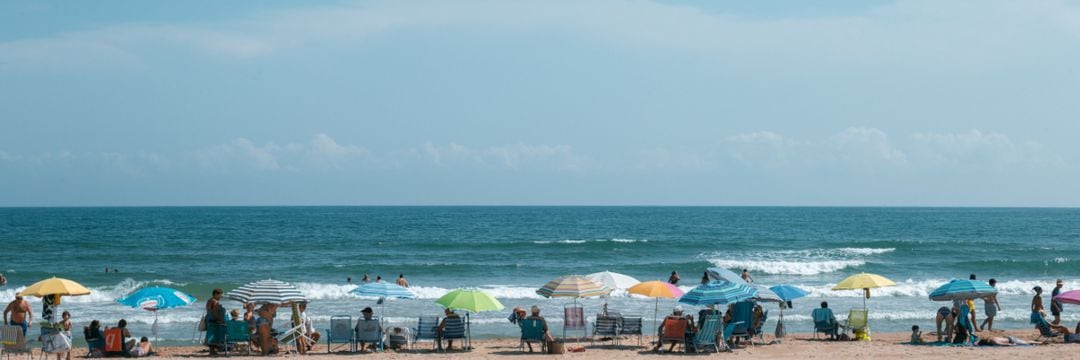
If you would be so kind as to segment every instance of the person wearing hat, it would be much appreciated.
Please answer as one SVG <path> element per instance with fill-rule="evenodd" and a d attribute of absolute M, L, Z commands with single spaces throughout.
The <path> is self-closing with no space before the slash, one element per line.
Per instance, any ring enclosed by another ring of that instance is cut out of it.
<path fill-rule="evenodd" d="M 673 309 L 672 314 L 665 317 L 665 318 L 661 323 L 658 330 L 658 335 L 662 340 L 665 335 L 664 330 L 669 326 L 673 326 L 678 322 L 683 322 L 685 325 L 684 342 L 684 346 L 688 346 L 692 344 L 692 341 L 685 341 L 688 339 L 692 339 L 693 335 L 696 331 L 696 328 L 692 317 L 684 315 L 684 308 L 680 305 L 676 305 Z M 660 351 L 662 349 L 663 341 L 657 341 L 656 351 Z M 672 351 L 677 343 L 677 341 L 671 341 L 671 345 L 668 351 Z"/>
<path fill-rule="evenodd" d="M 1056 283 L 1056 287 L 1052 290 L 1051 299 L 1051 313 L 1054 317 L 1053 324 L 1060 324 L 1061 318 L 1062 304 L 1058 301 L 1053 298 L 1057 297 L 1060 293 L 1063 286 L 1063 279 L 1057 279 Z"/>
<path fill-rule="evenodd" d="M 355 330 L 359 333 L 361 332 L 368 333 L 375 333 L 382 334 L 383 332 L 380 321 L 373 321 L 373 309 L 370 307 L 365 307 L 361 312 L 362 316 L 362 320 L 358 320 Z M 374 343 L 358 342 L 359 350 L 360 352 L 369 351 L 376 351 L 376 344 Z"/>

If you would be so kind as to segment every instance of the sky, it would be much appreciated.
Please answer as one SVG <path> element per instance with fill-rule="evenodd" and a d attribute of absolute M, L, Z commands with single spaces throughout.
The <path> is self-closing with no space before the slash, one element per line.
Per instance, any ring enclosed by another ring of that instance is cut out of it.
<path fill-rule="evenodd" d="M 820 206 L 1080 206 L 1080 29 L 1080 2 L 1074 1 L 595 1 L 162 1 L 0 1 L 0 206 L 287 205 L 751 205 Z"/>

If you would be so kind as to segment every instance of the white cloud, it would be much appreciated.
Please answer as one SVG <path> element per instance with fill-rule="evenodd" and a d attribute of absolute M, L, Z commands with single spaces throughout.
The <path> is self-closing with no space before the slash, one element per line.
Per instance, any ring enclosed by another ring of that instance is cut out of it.
<path fill-rule="evenodd" d="M 723 142 L 729 156 L 740 163 L 763 167 L 776 167 L 783 166 L 789 163 L 788 153 L 791 148 L 800 145 L 772 131 L 761 131 L 739 134 L 727 137 Z"/>
<path fill-rule="evenodd" d="M 1007 135 L 993 132 L 987 133 L 977 130 L 972 130 L 965 133 L 936 133 L 930 132 L 913 134 L 912 138 L 920 150 L 919 155 L 924 157 L 924 161 L 934 164 L 948 166 L 981 167 L 989 166 L 998 169 L 1015 166 L 1057 167 L 1065 164 L 1064 159 L 1036 142 L 1015 142 Z"/>
<path fill-rule="evenodd" d="M 350 161 L 365 158 L 370 155 L 369 151 L 356 145 L 342 145 L 327 135 L 322 133 L 314 135 L 308 143 L 288 143 L 281 146 L 271 142 L 259 146 L 247 138 L 237 138 L 227 143 L 198 150 L 194 154 L 194 159 L 201 168 L 221 171 L 244 170 L 283 171 L 320 170 L 340 170 L 348 167 Z"/>
<path fill-rule="evenodd" d="M 455 143 L 451 143 L 445 146 L 439 146 L 427 141 L 418 148 L 411 149 L 410 153 L 425 159 L 434 164 L 445 167 L 457 165 L 464 165 L 513 170 L 551 169 L 561 171 L 577 171 L 583 169 L 586 159 L 577 155 L 571 146 L 562 144 L 556 145 L 541 144 L 537 145 L 520 143 L 476 149 Z"/>
<path fill-rule="evenodd" d="M 841 162 L 852 163 L 865 166 L 885 163 L 902 164 L 907 162 L 907 158 L 904 152 L 894 147 L 889 140 L 888 135 L 880 129 L 872 128 L 850 127 L 831 137 L 828 142 L 828 146 L 832 151 L 833 159 Z"/>

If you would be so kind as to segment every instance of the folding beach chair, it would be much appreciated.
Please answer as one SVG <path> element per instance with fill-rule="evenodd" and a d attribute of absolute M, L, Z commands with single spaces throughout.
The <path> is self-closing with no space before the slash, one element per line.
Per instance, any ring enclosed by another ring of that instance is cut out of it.
<path fill-rule="evenodd" d="M 384 344 L 384 333 L 379 319 L 374 317 L 372 319 L 368 320 L 361 318 L 357 320 L 355 328 L 355 343 L 375 344 L 376 351 L 382 351 Z"/>
<path fill-rule="evenodd" d="M 839 325 L 836 321 L 832 309 L 826 308 L 817 308 L 812 311 L 812 318 L 814 322 L 814 338 L 816 339 L 819 333 L 823 333 L 829 335 L 830 339 L 836 340 L 835 339 L 838 334 Z"/>
<path fill-rule="evenodd" d="M 868 323 L 868 309 L 851 309 L 843 327 L 844 327 L 846 331 L 850 330 L 855 334 L 860 331 L 865 333 L 865 337 L 868 341 L 870 338 Z M 859 338 L 853 335 L 853 338 Z"/>
<path fill-rule="evenodd" d="M 686 331 L 689 326 L 689 321 L 683 317 L 675 317 L 669 316 L 664 319 L 662 323 L 663 328 L 661 336 L 658 342 L 657 352 L 663 352 L 663 346 L 667 344 L 678 344 L 683 346 L 683 350 L 685 351 L 686 345 Z"/>
<path fill-rule="evenodd" d="M 638 346 L 642 345 L 643 339 L 643 317 L 634 315 L 621 317 L 621 324 L 619 328 L 619 332 L 620 336 L 636 335 L 638 338 Z"/>
<path fill-rule="evenodd" d="M 6 359 L 10 359 L 12 354 L 26 354 L 28 359 L 32 358 L 32 350 L 26 346 L 26 339 L 20 326 L 10 325 L 0 326 L 0 344 L 3 344 L 2 353 Z"/>
<path fill-rule="evenodd" d="M 591 337 L 594 344 L 598 336 L 605 337 L 610 337 L 613 341 L 615 345 L 619 345 L 619 325 L 618 325 L 620 318 L 607 315 L 597 315 L 594 325 L 594 330 Z"/>
<path fill-rule="evenodd" d="M 574 332 L 581 331 L 581 337 L 574 337 L 577 339 L 584 338 L 587 332 L 587 328 L 585 319 L 583 306 L 579 304 L 568 304 L 564 306 L 563 340 L 568 339 L 567 332 Z"/>
<path fill-rule="evenodd" d="M 443 326 L 442 333 L 439 335 L 437 340 L 438 348 L 441 352 L 446 349 L 442 346 L 443 341 L 454 340 L 466 340 L 466 329 L 464 320 L 465 319 L 459 316 L 449 317 L 443 319 Z M 462 345 L 464 348 L 464 343 Z"/>
<path fill-rule="evenodd" d="M 720 315 L 707 315 L 702 322 L 702 324 L 693 338 L 695 350 L 701 352 L 708 346 L 712 346 L 714 350 L 718 353 L 720 352 L 720 347 L 717 343 L 717 338 L 721 328 L 721 320 Z"/>
<path fill-rule="evenodd" d="M 1038 322 L 1035 324 L 1036 328 L 1039 332 L 1039 336 L 1034 340 L 1037 341 L 1045 340 L 1049 341 L 1053 339 L 1062 335 L 1062 334 L 1052 330 L 1049 324 L 1043 316 L 1039 315 L 1034 315 L 1038 317 Z"/>
<path fill-rule="evenodd" d="M 408 347 L 412 338 L 412 333 L 410 328 L 406 327 L 392 327 L 388 329 L 385 329 L 386 341 L 384 348 L 388 348 L 396 350 L 400 350 L 402 348 Z"/>
<path fill-rule="evenodd" d="M 753 331 L 753 335 L 759 338 L 764 343 L 764 332 L 762 330 L 768 318 L 768 311 L 763 311 L 760 321 L 754 329 Z"/>
<path fill-rule="evenodd" d="M 332 315 L 330 321 L 330 328 L 326 330 L 327 348 L 328 353 L 348 345 L 350 353 L 356 351 L 355 333 L 353 330 L 351 316 L 347 315 Z M 335 348 L 334 344 L 338 344 Z"/>
<path fill-rule="evenodd" d="M 244 348 L 246 355 L 251 355 L 250 337 L 250 333 L 247 322 L 236 320 L 230 320 L 226 322 L 225 343 L 226 344 L 224 353 L 227 358 L 230 354 L 230 350 L 241 348 Z"/>
<path fill-rule="evenodd" d="M 439 316 L 422 316 L 418 318 L 417 327 L 414 332 L 415 336 L 414 335 L 413 347 L 415 347 L 416 343 L 423 341 L 431 341 L 433 344 L 433 349 L 438 347 L 437 342 L 438 337 L 437 328 L 439 324 Z"/>
<path fill-rule="evenodd" d="M 304 333 L 304 328 L 302 324 L 294 327 L 278 335 L 277 338 L 279 347 L 283 346 L 287 349 L 291 346 L 298 354 L 301 353 L 303 349 L 298 348 L 296 344 L 297 340 L 301 340 L 307 344 L 314 344 L 314 341 Z"/>
<path fill-rule="evenodd" d="M 547 353 L 547 344 L 544 334 L 543 321 L 539 319 L 524 319 L 519 321 L 519 325 L 521 330 L 521 341 L 519 345 L 519 351 L 524 351 L 526 344 L 530 344 L 530 352 L 532 352 L 531 344 L 535 342 L 540 344 L 541 353 Z"/>
<path fill-rule="evenodd" d="M 753 311 L 754 303 L 749 301 L 735 303 L 732 319 L 732 322 L 740 323 L 733 329 L 732 337 L 735 339 L 745 339 L 752 347 L 753 343 L 751 337 L 753 329 L 751 327 L 753 323 Z"/>
<path fill-rule="evenodd" d="M 87 357 L 102 357 L 104 353 L 105 343 L 100 333 L 98 334 L 91 334 L 91 330 L 88 326 L 84 326 L 83 330 L 84 338 L 87 344 L 88 350 Z"/>
<path fill-rule="evenodd" d="M 735 322 L 733 321 L 725 325 L 721 335 L 720 342 L 724 349 L 725 350 L 730 352 L 734 346 L 732 343 L 733 334 L 736 328 L 743 323 L 741 322 Z"/>

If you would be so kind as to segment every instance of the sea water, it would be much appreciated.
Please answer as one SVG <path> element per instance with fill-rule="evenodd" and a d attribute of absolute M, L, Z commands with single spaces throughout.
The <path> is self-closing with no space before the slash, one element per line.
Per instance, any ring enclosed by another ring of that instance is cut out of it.
<path fill-rule="evenodd" d="M 413 325 L 417 316 L 441 314 L 435 299 L 457 287 L 476 287 L 496 296 L 508 309 L 470 315 L 474 337 L 517 336 L 518 330 L 505 319 L 512 307 L 540 305 L 557 335 L 561 335 L 562 308 L 574 299 L 544 299 L 534 291 L 559 275 L 614 271 L 645 280 L 666 280 L 673 270 L 681 275 L 680 287 L 687 291 L 699 283 L 705 268 L 719 266 L 738 272 L 748 268 L 757 284 L 792 284 L 812 293 L 783 312 L 788 332 L 811 331 L 810 311 L 826 300 L 842 320 L 849 309 L 863 307 L 862 291 L 835 291 L 830 288 L 847 276 L 861 272 L 876 273 L 896 281 L 897 286 L 872 290 L 868 303 L 873 331 L 906 331 L 912 325 L 933 329 L 934 310 L 945 304 L 928 301 L 928 293 L 946 281 L 975 273 L 980 280 L 997 279 L 1001 308 L 995 328 L 1026 328 L 1033 286 L 1041 285 L 1048 295 L 1056 278 L 1066 279 L 1065 290 L 1080 288 L 1080 209 L 946 208 L 679 207 L 149 207 L 145 208 L 0 208 L 0 269 L 10 281 L 0 288 L 0 301 L 7 302 L 26 285 L 53 276 L 75 280 L 91 288 L 92 295 L 63 299 L 62 308 L 71 312 L 78 328 L 97 318 L 108 326 L 126 318 L 136 336 L 149 335 L 153 313 L 116 304 L 116 299 L 143 286 L 171 286 L 199 297 L 200 302 L 188 307 L 158 311 L 159 336 L 166 344 L 190 343 L 205 300 L 214 288 L 229 290 L 251 281 L 270 278 L 294 283 L 311 301 L 309 311 L 319 329 L 326 328 L 332 315 L 358 315 L 363 307 L 372 306 L 392 324 Z M 604 302 L 621 313 L 643 315 L 649 328 L 657 307 L 661 318 L 676 302 L 639 298 L 616 292 L 608 299 L 580 299 L 588 314 L 596 314 Z M 383 302 L 350 294 L 364 274 L 392 281 L 404 273 L 418 299 Z M 1080 320 L 1080 307 L 1066 306 L 1064 319 L 1069 326 Z M 775 304 L 765 304 L 770 316 L 766 329 L 771 333 L 781 309 Z M 239 308 L 241 304 L 225 300 L 226 308 Z M 977 302 L 979 322 L 983 316 L 983 303 Z M 39 299 L 29 299 L 36 312 L 40 307 Z"/>

